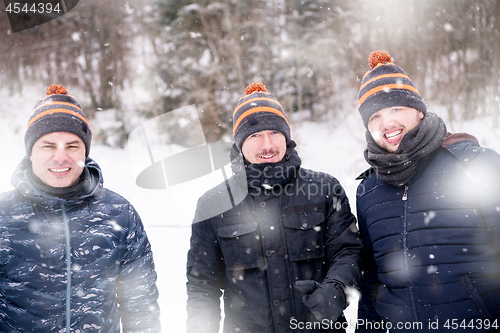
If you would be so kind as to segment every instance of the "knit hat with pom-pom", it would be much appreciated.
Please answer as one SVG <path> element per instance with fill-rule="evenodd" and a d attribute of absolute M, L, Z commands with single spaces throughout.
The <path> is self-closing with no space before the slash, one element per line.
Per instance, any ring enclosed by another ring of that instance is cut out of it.
<path fill-rule="evenodd" d="M 277 130 L 285 136 L 287 144 L 291 139 L 290 134 L 290 127 L 283 108 L 276 98 L 266 91 L 265 87 L 261 82 L 250 84 L 245 90 L 246 95 L 240 99 L 233 113 L 233 132 L 235 143 L 240 150 L 246 138 L 252 134 L 260 131 L 269 130 Z"/>
<path fill-rule="evenodd" d="M 31 156 L 32 147 L 38 139 L 47 134 L 54 132 L 68 132 L 76 135 L 81 138 L 85 145 L 87 158 L 89 153 L 92 135 L 87 118 L 83 112 L 80 103 L 73 97 L 69 95 L 65 87 L 54 84 L 47 88 L 45 96 L 35 105 L 33 113 L 29 120 L 25 137 L 25 148 L 27 156 Z"/>
<path fill-rule="evenodd" d="M 411 80 L 402 69 L 393 63 L 389 53 L 381 51 L 373 51 L 369 57 L 369 65 L 371 69 L 364 75 L 358 97 L 359 111 L 366 127 L 369 119 L 375 112 L 389 107 L 398 106 L 410 107 L 421 111 L 425 114 L 427 110 L 426 104 Z"/>

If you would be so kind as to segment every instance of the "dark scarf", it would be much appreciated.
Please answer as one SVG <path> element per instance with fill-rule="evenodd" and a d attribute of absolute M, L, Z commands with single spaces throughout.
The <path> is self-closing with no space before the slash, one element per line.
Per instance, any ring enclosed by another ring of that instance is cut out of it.
<path fill-rule="evenodd" d="M 31 168 L 27 170 L 27 176 L 32 185 L 42 192 L 51 196 L 67 200 L 74 200 L 87 194 L 90 190 L 90 189 L 94 188 L 98 179 L 92 175 L 88 168 L 84 168 L 80 178 L 79 182 L 76 186 L 68 188 L 57 188 L 49 186 L 44 183 L 36 176 Z"/>
<path fill-rule="evenodd" d="M 367 130 L 366 135 L 367 147 L 364 152 L 365 159 L 373 168 L 381 179 L 393 185 L 400 187 L 408 183 L 418 166 L 420 159 L 440 147 L 446 132 L 446 126 L 441 118 L 435 114 L 428 112 L 420 123 L 412 130 L 404 136 L 397 150 L 393 153 L 389 153 L 378 145 Z"/>

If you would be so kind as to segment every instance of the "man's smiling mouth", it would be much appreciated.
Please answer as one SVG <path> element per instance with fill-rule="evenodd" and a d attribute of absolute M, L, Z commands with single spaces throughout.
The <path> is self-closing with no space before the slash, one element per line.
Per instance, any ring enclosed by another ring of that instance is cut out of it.
<path fill-rule="evenodd" d="M 68 168 L 58 169 L 48 169 L 52 172 L 58 173 L 62 173 L 70 170 L 69 166 Z"/>
<path fill-rule="evenodd" d="M 266 159 L 271 159 L 276 156 L 276 154 L 272 154 L 270 155 L 259 155 L 259 158 Z"/>
<path fill-rule="evenodd" d="M 402 131 L 401 129 L 387 134 L 385 135 L 388 140 L 389 138 L 389 140 L 394 138 L 403 132 Z"/>

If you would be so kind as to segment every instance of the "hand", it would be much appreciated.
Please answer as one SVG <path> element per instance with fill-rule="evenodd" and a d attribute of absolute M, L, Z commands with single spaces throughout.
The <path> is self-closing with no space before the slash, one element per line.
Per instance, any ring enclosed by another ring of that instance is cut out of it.
<path fill-rule="evenodd" d="M 325 319 L 336 321 L 343 311 L 346 305 L 345 300 L 345 295 L 340 286 L 339 286 L 334 283 L 319 283 L 313 280 L 303 280 L 295 282 L 295 288 L 305 294 L 302 299 L 304 304 L 308 307 L 318 321 Z"/>

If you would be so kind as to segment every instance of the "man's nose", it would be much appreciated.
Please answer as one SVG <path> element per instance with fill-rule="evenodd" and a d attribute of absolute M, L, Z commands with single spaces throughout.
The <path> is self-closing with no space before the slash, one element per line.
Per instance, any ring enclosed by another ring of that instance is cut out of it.
<path fill-rule="evenodd" d="M 265 149 L 269 150 L 270 149 L 273 147 L 273 143 L 271 139 L 270 135 L 263 135 L 262 138 L 262 148 Z"/>
<path fill-rule="evenodd" d="M 61 163 L 65 162 L 67 158 L 67 154 L 65 149 L 61 147 L 58 147 L 55 151 L 53 158 L 54 161 L 60 163 Z"/>
<path fill-rule="evenodd" d="M 382 118 L 382 124 L 384 128 L 384 129 L 388 129 L 393 127 L 394 125 L 394 118 L 390 115 L 383 115 Z"/>

